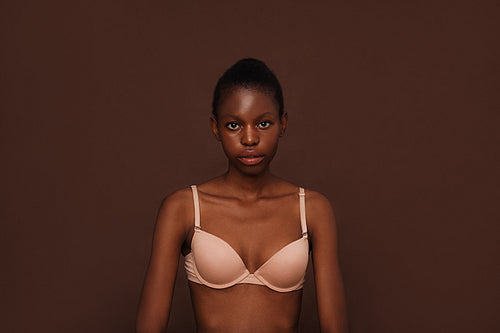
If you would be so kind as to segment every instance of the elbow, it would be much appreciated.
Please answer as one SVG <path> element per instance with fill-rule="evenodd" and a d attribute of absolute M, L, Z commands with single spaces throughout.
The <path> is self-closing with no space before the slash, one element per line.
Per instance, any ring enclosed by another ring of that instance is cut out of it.
<path fill-rule="evenodd" d="M 136 327 L 135 332 L 138 333 L 166 333 L 166 325 L 160 325 L 152 321 L 138 319 L 136 323 Z"/>
<path fill-rule="evenodd" d="M 324 321 L 320 320 L 320 332 L 323 333 L 348 333 L 348 331 L 347 318 L 344 316 L 340 318 L 336 318 L 338 320 L 328 320 Z M 335 318 L 330 318 L 330 319 L 334 319 Z"/>
<path fill-rule="evenodd" d="M 348 333 L 348 332 L 347 328 L 343 328 L 327 327 L 321 327 L 320 332 L 323 333 Z"/>
<path fill-rule="evenodd" d="M 136 326 L 136 333 L 164 333 L 167 331 L 163 328 L 149 327 L 143 326 Z"/>

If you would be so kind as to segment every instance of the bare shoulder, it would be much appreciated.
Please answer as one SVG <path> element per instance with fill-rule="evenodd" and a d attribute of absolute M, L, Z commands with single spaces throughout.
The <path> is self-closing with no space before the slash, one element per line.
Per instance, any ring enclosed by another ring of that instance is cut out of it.
<path fill-rule="evenodd" d="M 179 229 L 188 230 L 192 220 L 194 218 L 193 197 L 191 188 L 188 187 L 179 189 L 171 193 L 164 198 L 158 212 L 157 221 L 157 227 L 168 226 L 169 229 L 173 227 Z"/>
<path fill-rule="evenodd" d="M 305 189 L 306 216 L 307 224 L 309 229 L 311 233 L 318 232 L 322 230 L 333 228 L 335 227 L 335 221 L 333 209 L 329 199 L 323 194 L 317 191 Z"/>
<path fill-rule="evenodd" d="M 188 205 L 188 203 L 192 203 L 193 199 L 192 198 L 192 192 L 191 188 L 187 187 L 185 188 L 179 189 L 169 194 L 164 198 L 162 203 L 161 208 L 181 209 Z"/>
<path fill-rule="evenodd" d="M 317 191 L 309 189 L 305 189 L 306 197 L 310 204 L 314 210 L 318 209 L 322 210 L 327 209 L 331 209 L 331 205 L 329 199 L 323 194 Z"/>

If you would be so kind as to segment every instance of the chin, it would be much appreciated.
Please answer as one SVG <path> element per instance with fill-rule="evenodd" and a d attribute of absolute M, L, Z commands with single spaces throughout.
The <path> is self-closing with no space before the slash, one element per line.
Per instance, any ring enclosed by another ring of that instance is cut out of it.
<path fill-rule="evenodd" d="M 247 175 L 253 176 L 257 176 L 265 172 L 265 168 L 261 168 L 253 167 L 245 170 L 242 170 L 242 174 L 243 173 Z"/>

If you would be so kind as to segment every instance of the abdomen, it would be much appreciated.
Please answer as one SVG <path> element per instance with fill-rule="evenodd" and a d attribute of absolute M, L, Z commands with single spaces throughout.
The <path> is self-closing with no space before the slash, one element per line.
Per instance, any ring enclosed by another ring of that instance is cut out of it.
<path fill-rule="evenodd" d="M 297 332 L 298 321 L 300 313 L 302 290 L 280 293 L 261 285 L 240 284 L 224 289 L 214 289 L 191 282 L 189 282 L 194 313 L 197 323 L 197 333 L 210 333 L 215 332 L 219 333 L 268 332 L 281 332 L 286 333 Z"/>

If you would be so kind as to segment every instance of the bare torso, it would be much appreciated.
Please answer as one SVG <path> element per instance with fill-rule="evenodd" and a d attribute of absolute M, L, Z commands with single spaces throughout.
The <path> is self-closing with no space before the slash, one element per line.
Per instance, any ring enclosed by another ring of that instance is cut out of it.
<path fill-rule="evenodd" d="M 285 293 L 279 293 L 271 290 L 264 286 L 241 284 L 222 290 L 215 290 L 189 281 L 194 312 L 199 332 L 226 332 L 230 333 L 241 332 L 281 332 L 285 333 L 297 332 L 297 328 L 302 294 L 302 290 Z"/>
<path fill-rule="evenodd" d="M 254 272 L 271 256 L 289 243 L 301 237 L 298 193 L 299 189 L 295 185 L 279 180 L 273 188 L 272 192 L 263 197 L 239 199 L 221 194 L 217 178 L 211 181 L 198 186 L 202 229 L 224 240 L 238 253 L 250 272 Z M 194 312 L 199 332 L 297 332 L 302 295 L 302 290 L 287 292 L 278 292 L 261 285 L 240 284 L 224 289 L 215 289 L 189 281 Z M 189 231 L 182 249 L 184 256 L 189 252 L 194 229 L 193 214 L 189 214 L 187 225 Z"/>

